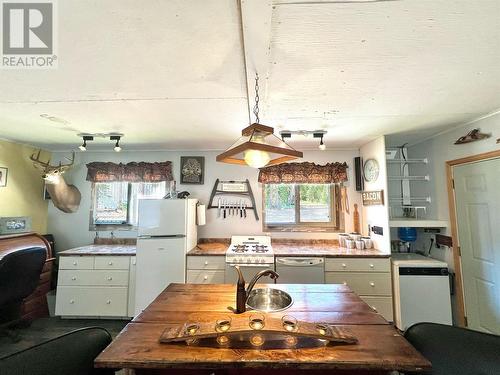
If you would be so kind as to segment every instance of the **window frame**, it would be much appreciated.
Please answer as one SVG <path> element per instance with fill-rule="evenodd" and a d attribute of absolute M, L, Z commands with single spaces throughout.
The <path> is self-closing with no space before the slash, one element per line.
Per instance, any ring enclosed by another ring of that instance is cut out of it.
<path fill-rule="evenodd" d="M 132 186 L 133 182 L 121 181 L 115 181 L 118 182 L 127 183 L 127 223 L 115 224 L 94 224 L 94 216 L 96 196 L 96 184 L 100 182 L 91 182 L 91 205 L 90 209 L 89 222 L 89 231 L 103 231 L 126 230 L 137 230 L 139 226 L 130 223 L 130 219 L 131 213 L 130 211 L 132 195 L 133 188 Z M 168 188 L 166 181 L 159 181 L 165 184 L 165 192 L 167 192 Z M 108 182 L 111 183 L 116 183 L 114 182 Z"/>
<path fill-rule="evenodd" d="M 331 222 L 300 222 L 300 185 L 310 185 L 308 184 L 294 184 L 295 194 L 295 223 L 282 223 L 272 224 L 266 223 L 266 185 L 274 185 L 272 184 L 262 184 L 262 223 L 263 231 L 268 232 L 328 232 L 335 233 L 344 231 L 344 216 L 341 212 L 340 197 L 340 184 L 330 184 L 330 212 Z M 309 184 L 313 186 L 317 184 Z"/>

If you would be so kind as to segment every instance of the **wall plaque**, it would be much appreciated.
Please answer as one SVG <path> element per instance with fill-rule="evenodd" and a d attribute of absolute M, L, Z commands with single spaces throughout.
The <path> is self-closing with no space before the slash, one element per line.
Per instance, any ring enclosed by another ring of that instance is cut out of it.
<path fill-rule="evenodd" d="M 383 190 L 377 190 L 375 191 L 366 191 L 362 192 L 362 196 L 363 206 L 380 205 L 384 205 L 384 197 Z"/>

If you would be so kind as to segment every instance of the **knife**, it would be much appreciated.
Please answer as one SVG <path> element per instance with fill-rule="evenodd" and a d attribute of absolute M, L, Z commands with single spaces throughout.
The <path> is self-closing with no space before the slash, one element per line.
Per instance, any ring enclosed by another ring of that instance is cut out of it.
<path fill-rule="evenodd" d="M 218 206 L 217 217 L 220 217 L 221 215 L 221 198 L 219 198 L 218 201 Z"/>
<path fill-rule="evenodd" d="M 243 218 L 243 202 L 244 201 L 240 200 L 239 208 L 240 218 Z"/>
<path fill-rule="evenodd" d="M 245 203 L 244 206 L 243 210 L 244 214 L 244 218 L 248 217 L 247 216 L 247 212 L 246 211 L 247 207 L 247 203 Z"/>
<path fill-rule="evenodd" d="M 226 207 L 227 209 L 226 201 L 224 201 L 223 204 L 223 217 L 225 220 L 226 216 Z"/>

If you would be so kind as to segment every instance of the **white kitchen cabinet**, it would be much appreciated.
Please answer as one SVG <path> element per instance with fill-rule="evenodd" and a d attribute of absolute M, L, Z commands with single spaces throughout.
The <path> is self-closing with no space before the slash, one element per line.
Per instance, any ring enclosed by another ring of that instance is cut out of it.
<path fill-rule="evenodd" d="M 128 292 L 127 287 L 98 287 L 88 286 L 84 287 L 62 286 L 57 289 L 56 315 L 69 316 L 109 316 L 116 317 L 127 316 L 128 298 Z"/>
<path fill-rule="evenodd" d="M 377 312 L 389 321 L 393 320 L 392 288 L 390 258 L 327 258 L 325 262 L 325 283 L 343 284 L 347 285 Z"/>
<path fill-rule="evenodd" d="M 325 265 L 325 271 L 337 271 L 342 272 L 346 271 L 363 272 L 380 272 L 385 273 L 390 272 L 391 268 L 390 258 L 375 259 L 373 258 L 329 258 Z"/>
<path fill-rule="evenodd" d="M 204 284 L 224 283 L 225 277 L 225 256 L 187 256 L 187 272 L 186 277 L 187 283 Z"/>
<path fill-rule="evenodd" d="M 133 316 L 129 312 L 135 310 L 129 306 L 135 302 L 129 298 L 130 292 L 134 292 L 135 276 L 135 257 L 127 256 L 61 256 L 59 262 L 58 284 L 56 298 L 56 315 L 67 317 L 126 317 Z"/>
<path fill-rule="evenodd" d="M 224 271 L 226 263 L 224 256 L 187 256 L 187 270 L 220 270 Z"/>
<path fill-rule="evenodd" d="M 187 282 L 197 284 L 211 284 L 224 283 L 225 275 L 225 271 L 201 270 L 187 270 Z"/>

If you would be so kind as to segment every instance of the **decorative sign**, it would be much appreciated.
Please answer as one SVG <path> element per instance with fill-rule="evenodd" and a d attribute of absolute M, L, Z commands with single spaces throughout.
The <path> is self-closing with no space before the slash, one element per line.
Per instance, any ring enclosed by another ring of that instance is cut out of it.
<path fill-rule="evenodd" d="M 366 191 L 362 192 L 362 194 L 363 206 L 380 205 L 384 205 L 384 197 L 383 190 L 378 190 L 376 191 Z"/>

